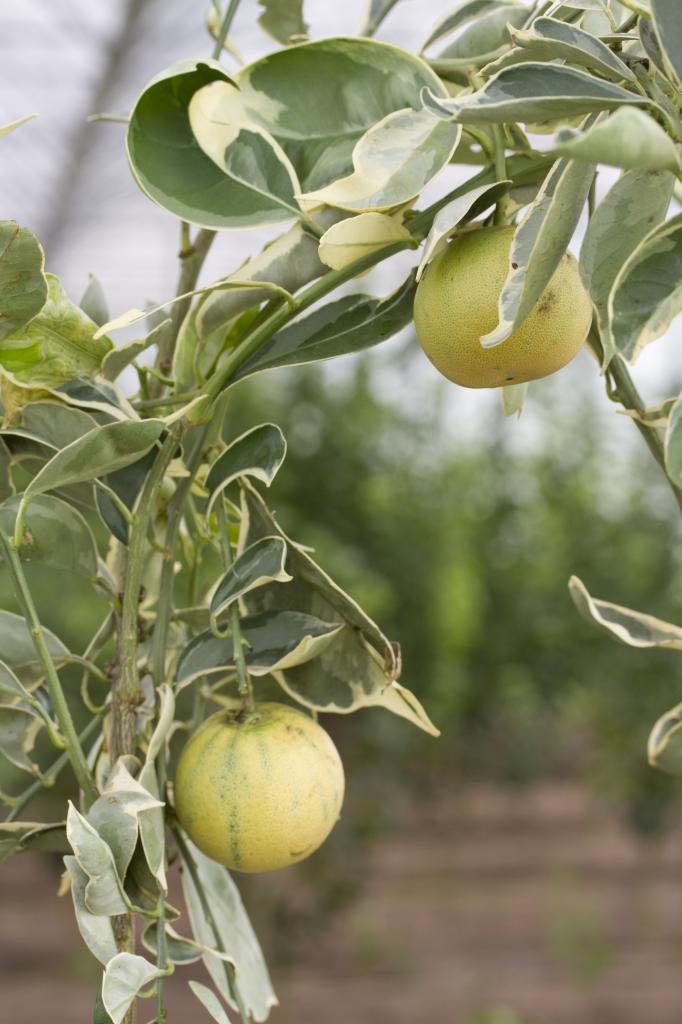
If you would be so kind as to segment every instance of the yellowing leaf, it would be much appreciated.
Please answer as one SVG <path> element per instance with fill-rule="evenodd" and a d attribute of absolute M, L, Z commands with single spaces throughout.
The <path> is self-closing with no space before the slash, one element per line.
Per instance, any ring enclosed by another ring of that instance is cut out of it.
<path fill-rule="evenodd" d="M 363 256 L 374 251 L 378 251 L 394 242 L 411 240 L 410 232 L 394 218 L 380 212 L 366 212 L 339 222 L 331 226 L 320 239 L 319 256 L 322 262 L 333 269 L 339 270 Z"/>
<path fill-rule="evenodd" d="M 14 383 L 31 388 L 53 388 L 72 380 L 92 377 L 99 371 L 103 358 L 113 345 L 109 338 L 100 336 L 96 324 L 73 303 L 69 300 L 58 278 L 47 273 L 48 291 L 46 302 L 30 322 L 5 337 L 0 344 L 0 371 L 8 376 Z"/>

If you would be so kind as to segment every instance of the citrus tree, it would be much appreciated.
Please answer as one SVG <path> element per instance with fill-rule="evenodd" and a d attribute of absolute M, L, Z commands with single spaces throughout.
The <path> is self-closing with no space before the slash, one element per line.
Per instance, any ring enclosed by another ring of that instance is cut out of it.
<path fill-rule="evenodd" d="M 209 11 L 213 57 L 190 58 L 157 73 L 142 90 L 127 122 L 127 150 L 132 173 L 145 194 L 179 220 L 181 242 L 178 293 L 159 306 L 110 318 L 100 286 L 93 280 L 78 305 L 68 298 L 30 231 L 9 220 L 0 224 L 0 371 L 5 419 L 0 435 L 0 550 L 22 615 L 0 610 L 0 746 L 7 761 L 33 778 L 25 790 L 2 795 L 10 810 L 0 832 L 2 858 L 30 849 L 61 851 L 80 935 L 104 970 L 94 1021 L 131 1021 L 138 995 L 154 999 L 153 1020 L 166 1019 L 163 979 L 184 964 L 203 959 L 213 986 L 189 983 L 210 1017 L 224 1024 L 230 1006 L 244 1022 L 265 1020 L 276 1001 L 261 952 L 229 870 L 261 871 L 293 864 L 319 847 L 340 815 L 344 780 L 340 758 L 316 716 L 379 706 L 433 735 L 438 733 L 416 696 L 400 683 L 400 648 L 318 565 L 307 548 L 284 533 L 264 496 L 286 457 L 286 438 L 272 422 L 233 436 L 222 427 L 234 384 L 263 371 L 342 356 L 379 344 L 414 321 L 424 352 L 447 378 L 471 387 L 500 387 L 506 412 L 520 411 L 528 382 L 560 369 L 588 340 L 610 397 L 627 409 L 682 506 L 682 403 L 676 398 L 646 409 L 627 368 L 646 344 L 663 334 L 682 305 L 682 218 L 667 214 L 681 175 L 682 24 L 675 0 L 561 0 L 531 4 L 510 0 L 465 0 L 428 31 L 418 56 L 372 38 L 398 0 L 372 0 L 359 36 L 309 41 L 301 0 L 262 0 L 259 21 L 281 48 L 233 71 L 229 30 L 239 3 L 232 1 Z M 105 611 L 93 636 L 76 652 L 42 624 L 29 583 L 32 562 L 57 570 L 65 602 L 73 573 L 85 579 Z M 682 647 L 682 629 L 591 597 L 575 578 L 571 590 L 581 611 L 620 640 L 635 646 Z M 282 226 L 274 241 L 216 281 L 196 287 L 216 231 Z M 376 298 L 351 281 L 399 252 L 414 252 L 413 269 L 390 295 Z M 67 768 L 79 793 L 47 823 L 27 819 L 28 802 Z M 679 708 L 653 729 L 650 757 L 663 768 L 679 770 Z M 188 926 L 175 930 L 179 911 L 168 900 L 167 867 L 179 860 Z M 597 206 L 595 181 L 600 163 L 623 171 Z M 578 260 L 566 252 L 584 208 L 590 217 Z M 424 206 L 419 195 L 443 171 L 440 199 Z M 112 334 L 137 323 L 139 337 L 115 345 Z M 38 736 L 57 750 L 52 760 L 33 755 Z M 445 172 L 460 164 L 456 188 Z"/>

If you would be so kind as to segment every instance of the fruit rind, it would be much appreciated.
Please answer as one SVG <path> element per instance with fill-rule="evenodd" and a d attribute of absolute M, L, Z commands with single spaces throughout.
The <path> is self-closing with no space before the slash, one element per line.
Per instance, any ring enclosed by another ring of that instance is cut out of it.
<path fill-rule="evenodd" d="M 510 250 L 515 227 L 504 226 L 480 228 L 462 233 L 429 265 L 417 288 L 414 309 L 415 329 L 424 352 L 436 368 L 451 381 L 470 388 L 490 388 L 526 382 L 551 375 L 572 360 L 584 344 L 592 319 L 591 301 L 581 281 L 577 262 L 571 254 L 565 253 L 544 291 L 526 319 L 504 342 L 491 348 L 484 348 L 479 340 L 496 328 L 499 319 L 498 300 L 510 269 Z"/>
<path fill-rule="evenodd" d="M 174 801 L 179 823 L 203 853 L 233 870 L 251 872 L 273 870 L 293 864 L 314 852 L 329 835 L 339 816 L 344 794 L 344 773 L 339 755 L 328 733 L 310 716 L 290 706 L 271 702 L 258 704 L 252 716 L 224 710 L 209 717 L 187 742 L 177 764 L 174 788 Z"/>

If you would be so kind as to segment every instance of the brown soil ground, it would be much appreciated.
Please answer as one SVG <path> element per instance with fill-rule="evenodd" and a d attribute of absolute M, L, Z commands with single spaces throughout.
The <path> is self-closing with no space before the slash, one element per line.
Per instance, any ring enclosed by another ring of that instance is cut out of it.
<path fill-rule="evenodd" d="M 360 895 L 308 937 L 297 937 L 287 950 L 289 966 L 274 966 L 273 976 L 282 1006 L 273 1015 L 273 1024 L 480 1024 L 478 1014 L 501 1006 L 515 1011 L 529 1024 L 681 1024 L 682 1010 L 682 829 L 648 843 L 631 835 L 578 788 L 553 785 L 515 794 L 477 787 L 451 808 L 409 814 L 393 834 L 372 846 Z M 90 1021 L 98 966 L 81 953 L 69 901 L 54 899 L 59 864 L 29 855 L 12 859 L 0 872 L 0 948 L 1 1020 L 10 1024 L 73 1024 Z M 204 978 L 201 965 L 177 973 L 168 986 L 170 1024 L 209 1020 L 184 983 L 189 976 Z M 289 893 L 299 882 L 287 872 L 268 877 L 264 887 L 269 900 Z M 248 886 L 248 905 L 257 901 L 258 885 Z M 153 1017 L 153 1006 L 143 1004 L 140 1022 Z"/>

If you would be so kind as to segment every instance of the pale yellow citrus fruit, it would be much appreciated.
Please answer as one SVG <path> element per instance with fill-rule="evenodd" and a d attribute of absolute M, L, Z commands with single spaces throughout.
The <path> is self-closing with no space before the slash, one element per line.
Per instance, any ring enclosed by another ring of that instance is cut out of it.
<path fill-rule="evenodd" d="M 177 767 L 174 786 L 175 809 L 180 823 L 197 847 L 206 855 L 236 871 L 257 872 L 273 870 L 291 865 L 313 853 L 328 836 L 339 816 L 344 796 L 344 774 L 341 759 L 329 735 L 311 716 L 288 706 L 272 702 L 257 704 L 254 713 L 221 711 L 208 718 L 184 745 Z"/>
<path fill-rule="evenodd" d="M 422 348 L 435 367 L 451 381 L 470 388 L 489 388 L 520 383 L 544 377 L 560 369 L 574 358 L 586 339 L 592 317 L 591 301 L 581 281 L 577 263 L 573 256 L 566 253 L 536 304 L 524 322 L 502 343 L 492 348 L 483 348 L 479 340 L 494 329 L 498 322 L 498 299 L 510 269 L 510 253 L 514 227 L 494 227 L 471 230 L 459 236 L 429 265 L 417 288 L 414 309 L 415 328 Z"/>

